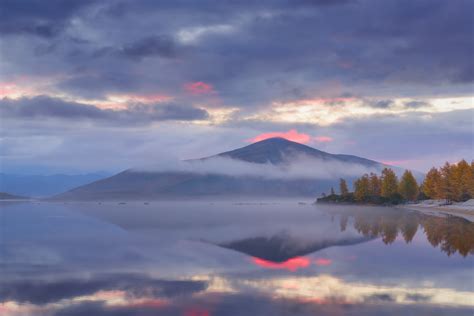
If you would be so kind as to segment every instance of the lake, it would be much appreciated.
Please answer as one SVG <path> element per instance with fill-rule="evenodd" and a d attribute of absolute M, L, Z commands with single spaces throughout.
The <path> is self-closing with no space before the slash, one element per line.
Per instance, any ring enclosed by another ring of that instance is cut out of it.
<path fill-rule="evenodd" d="M 0 315 L 70 316 L 81 315 L 182 315 L 186 316 L 243 315 L 474 315 L 474 224 L 463 218 L 436 216 L 387 207 L 313 205 L 296 201 L 201 201 L 179 202 L 119 202 L 88 203 L 2 202 L 0 210 Z"/>

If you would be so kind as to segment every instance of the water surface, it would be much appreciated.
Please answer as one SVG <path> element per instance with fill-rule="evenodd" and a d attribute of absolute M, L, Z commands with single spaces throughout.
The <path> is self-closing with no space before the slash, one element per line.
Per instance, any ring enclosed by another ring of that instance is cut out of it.
<path fill-rule="evenodd" d="M 61 203 L 2 203 L 0 214 L 0 315 L 200 315 L 472 315 L 474 310 L 474 224 L 462 218 L 433 216 L 405 210 L 377 207 L 336 206 L 300 204 L 296 201 L 256 202 L 189 201 L 185 202 Z"/>

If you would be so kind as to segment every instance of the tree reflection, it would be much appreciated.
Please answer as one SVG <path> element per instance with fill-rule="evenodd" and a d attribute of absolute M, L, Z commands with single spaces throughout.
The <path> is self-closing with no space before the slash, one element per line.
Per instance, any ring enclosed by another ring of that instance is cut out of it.
<path fill-rule="evenodd" d="M 400 210 L 389 209 L 385 210 L 375 209 L 358 209 L 351 211 L 346 211 L 341 214 L 339 219 L 341 231 L 345 231 L 348 224 L 351 223 L 355 230 L 366 237 L 381 237 L 383 242 L 388 245 L 394 242 L 399 234 L 402 236 L 406 243 L 410 243 L 420 227 L 425 235 L 430 244 L 434 247 L 438 247 L 449 256 L 458 252 L 460 254 L 465 257 L 469 254 L 474 254 L 474 224 L 462 218 L 452 216 L 444 217 L 437 217 L 415 212 Z"/>

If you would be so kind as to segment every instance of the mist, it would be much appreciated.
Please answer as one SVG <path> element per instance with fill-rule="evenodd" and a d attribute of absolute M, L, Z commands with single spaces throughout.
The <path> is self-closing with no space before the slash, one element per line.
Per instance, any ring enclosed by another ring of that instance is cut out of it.
<path fill-rule="evenodd" d="M 265 164 L 254 163 L 223 157 L 216 156 L 211 158 L 191 160 L 163 159 L 159 162 L 155 164 L 151 164 L 144 167 L 136 167 L 132 170 L 146 172 L 186 172 L 200 174 L 217 174 L 236 177 L 259 177 L 269 179 L 325 179 L 330 180 L 337 179 L 341 177 L 358 177 L 366 173 L 374 172 L 375 174 L 381 170 L 375 167 L 371 168 L 357 163 L 347 163 L 313 158 L 305 155 L 299 155 L 291 157 L 291 162 L 281 164 L 263 163 Z"/>

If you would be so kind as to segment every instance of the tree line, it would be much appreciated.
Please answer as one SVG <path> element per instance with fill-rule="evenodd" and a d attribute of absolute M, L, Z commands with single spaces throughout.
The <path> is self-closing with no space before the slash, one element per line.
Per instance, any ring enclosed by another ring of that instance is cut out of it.
<path fill-rule="evenodd" d="M 332 187 L 330 195 L 324 195 L 317 201 L 328 202 L 367 203 L 374 204 L 398 204 L 403 202 L 430 199 L 445 199 L 447 204 L 453 201 L 464 201 L 474 198 L 474 161 L 470 164 L 462 160 L 454 165 L 447 162 L 443 167 L 430 169 L 421 185 L 418 184 L 416 179 L 410 170 L 406 170 L 400 180 L 392 169 L 388 168 L 384 168 L 379 176 L 375 173 L 365 174 L 354 181 L 353 185 L 354 191 L 350 193 L 346 180 L 341 178 L 339 185 L 339 194 L 336 194 Z"/>

